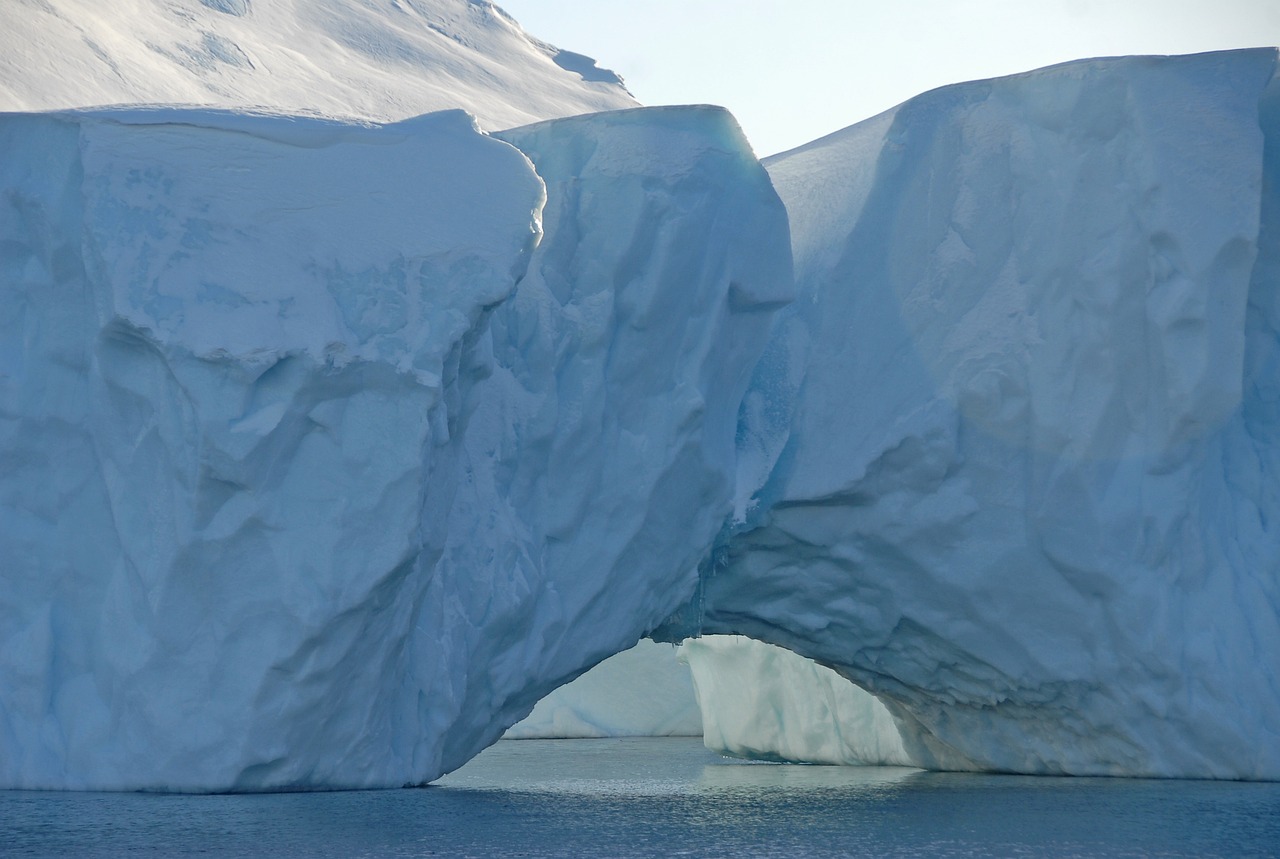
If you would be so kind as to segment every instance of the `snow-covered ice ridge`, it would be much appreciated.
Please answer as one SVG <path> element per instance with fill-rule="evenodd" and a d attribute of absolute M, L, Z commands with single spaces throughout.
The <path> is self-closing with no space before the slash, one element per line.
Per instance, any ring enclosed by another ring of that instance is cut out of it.
<path fill-rule="evenodd" d="M 728 114 L 712 108 L 631 110 L 548 122 L 486 137 L 458 112 L 378 127 L 198 110 L 0 115 L 0 299 L 0 576 L 0 786 L 201 790 L 390 786 L 428 781 L 459 766 L 528 712 L 542 695 L 646 634 L 743 633 L 816 659 L 878 695 L 895 718 L 913 764 L 1018 771 L 1280 778 L 1280 326 L 1276 52 L 1258 50 L 1180 58 L 1099 60 L 944 89 L 760 166 Z"/>
<path fill-rule="evenodd" d="M 244 106 L 391 122 L 442 109 L 462 108 L 476 116 L 485 129 L 499 129 L 549 118 L 637 106 L 618 76 L 583 55 L 558 49 L 531 36 L 491 0 L 113 0 L 8 0 L 0 5 L 0 106 L 8 110 L 54 110 L 118 104 L 180 104 L 240 108 Z"/>

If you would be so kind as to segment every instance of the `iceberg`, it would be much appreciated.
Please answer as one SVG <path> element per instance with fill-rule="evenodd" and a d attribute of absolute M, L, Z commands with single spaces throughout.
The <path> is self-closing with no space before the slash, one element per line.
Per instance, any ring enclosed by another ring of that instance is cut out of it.
<path fill-rule="evenodd" d="M 381 787 L 425 783 L 460 766 L 530 713 L 539 699 L 642 638 L 742 634 L 826 665 L 882 702 L 912 765 L 1034 773 L 1280 779 L 1280 246 L 1280 101 L 1274 49 L 1186 57 L 1095 60 L 943 89 L 761 165 L 726 111 L 706 107 L 635 109 L 546 121 L 489 135 L 458 110 L 385 125 L 243 112 L 143 108 L 0 116 L 0 578 L 0 787 L 209 791 Z M 804 757 L 803 718 L 743 730 L 743 750 L 787 743 Z M 748 656 L 773 681 L 784 656 Z M 218 0 L 211 15 L 251 7 Z"/>
<path fill-rule="evenodd" d="M 878 696 L 897 720 L 911 761 L 922 767 L 1040 773 L 1280 779 L 1280 291 L 1278 275 L 1280 121 L 1275 49 L 1173 57 L 1082 61 L 1009 78 L 941 88 L 861 124 L 765 162 L 790 216 L 799 298 L 783 313 L 744 401 L 737 519 L 703 569 L 699 594 L 702 631 L 746 634 L 813 658 Z"/>
<path fill-rule="evenodd" d="M 518 129 L 493 139 L 458 111 L 380 127 L 183 109 L 1 115 L 0 258 L 5 315 L 0 356 L 0 558 L 0 785 L 18 788 L 240 790 L 421 784 L 459 766 L 529 712 L 538 698 L 648 633 L 692 594 L 698 563 L 730 510 L 737 408 L 776 307 L 791 298 L 790 257 L 784 208 L 731 117 L 716 108 L 627 111 Z"/>
<path fill-rule="evenodd" d="M 408 662 L 426 568 L 422 495 L 433 481 L 431 453 L 449 438 L 447 376 L 488 307 L 510 295 L 536 241 L 544 186 L 518 151 L 478 133 L 461 111 L 383 127 L 191 110 L 0 116 L 2 298 L 8 310 L 0 324 L 0 444 L 6 465 L 0 487 L 0 549 L 5 577 L 0 600 L 0 785 L 37 788 L 218 789 L 405 783 L 392 764 Z"/>

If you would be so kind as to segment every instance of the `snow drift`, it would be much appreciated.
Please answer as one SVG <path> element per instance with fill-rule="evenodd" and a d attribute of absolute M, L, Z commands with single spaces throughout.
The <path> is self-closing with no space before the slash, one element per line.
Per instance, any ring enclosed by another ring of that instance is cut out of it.
<path fill-rule="evenodd" d="M 1091 61 L 931 92 L 869 122 L 759 165 L 729 115 L 712 108 L 633 110 L 553 121 L 485 137 L 459 112 L 380 127 L 202 111 L 0 115 L 0 532 L 0 786 L 204 790 L 385 786 L 430 781 L 495 740 L 543 695 L 646 634 L 744 633 L 827 664 L 885 702 L 916 765 L 1019 771 L 1280 779 L 1280 330 L 1276 52 L 1250 51 L 1180 58 Z"/>

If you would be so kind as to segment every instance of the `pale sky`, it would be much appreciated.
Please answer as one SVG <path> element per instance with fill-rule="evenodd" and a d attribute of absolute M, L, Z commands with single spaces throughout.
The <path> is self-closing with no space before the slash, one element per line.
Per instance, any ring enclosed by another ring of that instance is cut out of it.
<path fill-rule="evenodd" d="M 646 105 L 704 103 L 724 105 L 736 115 L 760 156 L 789 149 L 878 113 L 920 92 L 950 83 L 1014 73 L 1071 59 L 1141 53 L 1181 53 L 1280 44 L 1280 0 L 866 0 L 495 0 L 533 35 L 565 49 L 586 54 L 622 75 L 636 98 Z"/>

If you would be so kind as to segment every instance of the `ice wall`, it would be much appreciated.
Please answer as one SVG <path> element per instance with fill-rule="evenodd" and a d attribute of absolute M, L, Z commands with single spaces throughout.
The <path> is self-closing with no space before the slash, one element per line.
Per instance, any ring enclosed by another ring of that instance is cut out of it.
<path fill-rule="evenodd" d="M 708 749 L 728 755 L 758 759 L 839 765 L 912 766 L 894 719 L 882 703 L 830 669 L 780 647 L 736 635 L 711 635 L 685 641 L 679 655 L 690 667 L 702 717 L 704 743 Z"/>
<path fill-rule="evenodd" d="M 0 296 L 7 310 L 0 322 L 0 559 L 0 785 L 7 787 L 209 790 L 402 785 L 427 781 L 463 763 L 526 713 L 543 694 L 638 639 L 692 592 L 696 565 L 731 505 L 734 415 L 774 307 L 791 290 L 785 215 L 766 175 L 723 110 L 632 112 L 512 132 L 539 166 L 504 142 L 480 135 L 461 112 L 377 127 L 190 111 L 0 116 Z"/>
<path fill-rule="evenodd" d="M 678 656 L 678 649 L 672 645 L 643 640 L 634 647 L 610 657 L 570 683 L 556 689 L 537 703 L 529 716 L 504 733 L 504 739 L 591 738 L 627 736 L 702 736 L 702 718 L 688 666 Z"/>
<path fill-rule="evenodd" d="M 463 764 L 558 686 L 649 633 L 743 632 L 826 664 L 884 701 L 918 765 L 1020 771 L 1280 779 L 1280 302 L 1276 52 L 1261 50 L 1178 58 L 1091 61 L 937 91 L 760 167 L 728 114 L 709 108 L 622 111 L 534 125 L 486 138 L 459 112 L 382 127 L 192 111 L 0 116 L 0 646 L 0 786 L 203 790 L 383 786 L 423 782 Z"/>
<path fill-rule="evenodd" d="M 0 612 L 0 782 L 8 787 L 221 789 L 296 784 L 405 783 L 392 760 L 406 651 L 413 643 L 430 556 L 423 535 L 421 493 L 431 481 L 431 452 L 447 440 L 446 373 L 486 307 L 509 296 L 534 244 L 543 187 L 520 153 L 480 135 L 460 111 L 379 129 L 230 114 L 131 111 L 122 113 L 0 116 L 3 162 L 0 399 L 5 463 L 0 489 L 0 555 L 5 563 Z"/>
<path fill-rule="evenodd" d="M 911 760 L 926 766 L 1042 773 L 1280 778 L 1280 295 L 1277 285 L 1277 156 L 1280 133 L 1275 50 L 1090 61 L 927 93 L 882 116 L 766 162 L 791 217 L 799 298 L 781 321 L 744 403 L 739 519 L 702 576 L 703 630 L 746 633 L 815 658 L 878 695 L 900 721 Z"/>
<path fill-rule="evenodd" d="M 635 644 L 694 592 L 698 565 L 731 508 L 736 411 L 776 309 L 792 292 L 786 212 L 730 114 L 712 107 L 625 111 L 549 122 L 501 134 L 528 156 L 547 186 L 543 237 L 515 294 L 495 310 L 477 346 L 459 368 L 457 443 L 441 455 L 424 504 L 443 547 L 432 584 L 447 591 L 457 606 L 438 619 L 449 640 L 467 640 L 465 671 L 456 657 L 437 660 L 436 681 L 450 689 L 449 706 L 433 701 L 430 725 L 441 733 L 442 770 L 455 769 L 530 711 L 539 698 L 600 661 Z"/>

